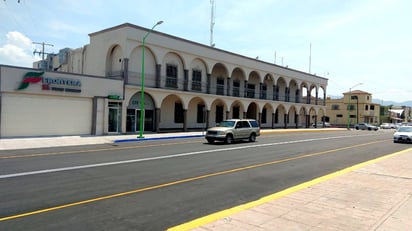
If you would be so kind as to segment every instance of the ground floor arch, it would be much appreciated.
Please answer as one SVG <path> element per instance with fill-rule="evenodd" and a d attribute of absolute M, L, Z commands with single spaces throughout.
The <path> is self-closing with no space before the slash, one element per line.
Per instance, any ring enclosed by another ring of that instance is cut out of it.
<path fill-rule="evenodd" d="M 144 108 L 143 112 L 141 110 L 141 92 L 138 92 L 131 97 L 127 105 L 126 116 L 126 133 L 132 133 L 139 132 L 141 128 L 145 131 L 155 131 L 156 112 L 155 107 L 154 101 L 151 95 L 144 93 L 144 97 L 143 100 Z M 144 113 L 142 118 L 140 113 Z"/>
<path fill-rule="evenodd" d="M 226 119 L 241 119 L 246 118 L 258 120 L 263 129 L 268 128 L 272 129 L 281 128 L 308 128 L 316 119 L 318 120 L 324 116 L 324 109 L 316 107 L 306 108 L 293 102 L 282 104 L 278 104 L 274 101 L 262 101 L 234 100 L 230 97 L 221 96 L 206 94 L 177 94 L 159 89 L 152 89 L 150 88 L 145 91 L 144 104 L 144 132 L 187 131 L 204 130 L 217 124 Z M 124 114 L 121 120 L 124 125 L 122 132 L 131 133 L 135 133 L 139 132 L 140 118 L 140 102 L 141 92 L 137 90 L 133 92 L 129 91 L 127 101 L 123 105 Z M 322 116 L 317 114 L 322 112 Z"/>
<path fill-rule="evenodd" d="M 248 107 L 246 114 L 246 118 L 249 119 L 253 119 L 258 120 L 259 111 L 258 109 L 258 105 L 255 103 L 251 103 Z"/>

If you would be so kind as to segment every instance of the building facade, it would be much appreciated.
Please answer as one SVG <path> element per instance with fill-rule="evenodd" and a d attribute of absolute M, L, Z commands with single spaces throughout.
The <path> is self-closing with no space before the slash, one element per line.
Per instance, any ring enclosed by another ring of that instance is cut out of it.
<path fill-rule="evenodd" d="M 82 81 L 82 93 L 52 91 L 53 97 L 37 86 L 31 86 L 23 90 L 18 90 L 18 82 L 23 80 L 25 73 L 38 71 L 15 67 L 1 66 L 1 80 L 7 82 L 8 88 L 1 87 L 2 101 L 1 136 L 38 135 L 35 128 L 31 128 L 31 132 L 20 132 L 21 127 L 14 132 L 9 131 L 12 127 L 5 126 L 11 116 L 8 108 L 4 106 L 10 102 L 3 100 L 5 95 L 38 95 L 65 100 L 65 96 L 78 100 L 84 96 L 86 101 L 79 115 L 90 122 L 82 121 L 83 130 L 79 131 L 62 128 L 52 129 L 50 124 L 43 124 L 44 130 L 41 134 L 48 135 L 73 134 L 101 134 L 138 133 L 140 128 L 140 113 L 143 113 L 144 131 L 161 132 L 171 130 L 183 131 L 204 129 L 228 118 L 249 118 L 258 120 L 263 128 L 288 128 L 307 127 L 326 115 L 325 97 L 328 79 L 318 76 L 254 59 L 134 25 L 127 23 L 90 34 L 90 44 L 70 51 L 61 63 L 52 61 L 53 67 L 44 72 L 44 76 L 63 76 L 67 79 L 76 78 Z M 58 110 L 58 105 L 69 110 L 74 106 L 59 101 L 49 105 L 48 110 Z M 59 115 L 63 121 L 71 120 L 75 115 L 62 111 Z M 141 39 L 150 34 L 143 45 Z"/>
<path fill-rule="evenodd" d="M 359 123 L 368 123 L 378 125 L 380 124 L 380 105 L 372 102 L 372 94 L 370 93 L 358 90 L 354 90 L 349 92 L 343 93 L 343 98 L 335 99 L 326 99 L 327 111 L 327 121 L 334 125 L 342 127 L 353 127 L 354 124 Z"/>

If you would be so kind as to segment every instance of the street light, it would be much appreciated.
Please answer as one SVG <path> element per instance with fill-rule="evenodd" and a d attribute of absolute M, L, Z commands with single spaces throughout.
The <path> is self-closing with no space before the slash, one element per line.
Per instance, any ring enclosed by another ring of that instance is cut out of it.
<path fill-rule="evenodd" d="M 144 100 L 144 60 L 145 56 L 144 51 L 145 41 L 147 37 L 153 30 L 156 26 L 161 24 L 164 22 L 162 21 L 158 21 L 144 36 L 142 40 L 142 62 L 141 60 L 142 65 L 141 82 L 141 91 L 140 110 L 140 125 L 139 130 L 140 128 L 139 134 L 139 138 L 143 138 L 143 133 L 144 115 L 144 107 L 145 109 Z"/>
<path fill-rule="evenodd" d="M 348 109 L 348 117 L 347 128 L 349 131 L 350 127 L 350 109 L 351 99 L 352 95 L 351 97 L 351 92 L 352 88 L 356 87 L 363 84 L 364 83 L 360 83 L 356 84 L 350 88 L 349 89 L 349 101 L 347 111 Z"/>

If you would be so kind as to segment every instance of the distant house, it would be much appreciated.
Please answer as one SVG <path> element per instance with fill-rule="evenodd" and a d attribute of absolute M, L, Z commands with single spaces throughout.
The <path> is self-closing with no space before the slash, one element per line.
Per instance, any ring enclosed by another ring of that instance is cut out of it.
<path fill-rule="evenodd" d="M 343 93 L 343 98 L 333 99 L 327 98 L 326 103 L 326 114 L 327 116 L 326 121 L 338 126 L 345 127 L 352 127 L 355 123 L 365 122 L 373 124 L 380 124 L 380 105 L 372 102 L 372 94 L 364 91 L 358 90 L 354 90 L 352 91 Z"/>

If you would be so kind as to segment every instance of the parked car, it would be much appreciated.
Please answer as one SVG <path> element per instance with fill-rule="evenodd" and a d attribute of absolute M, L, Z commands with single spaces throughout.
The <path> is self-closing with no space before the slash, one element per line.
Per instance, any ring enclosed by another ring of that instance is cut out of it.
<path fill-rule="evenodd" d="M 389 123 L 382 123 L 380 126 L 381 129 L 391 129 L 392 127 L 393 126 Z"/>
<path fill-rule="evenodd" d="M 398 128 L 394 134 L 393 138 L 393 142 L 396 143 L 404 142 L 405 143 L 412 143 L 412 126 L 402 126 Z"/>
<path fill-rule="evenodd" d="M 323 122 L 319 122 L 315 124 L 314 122 L 312 125 L 312 127 L 315 128 L 331 127 L 331 124 L 327 122 L 326 121 L 323 125 Z"/>
<path fill-rule="evenodd" d="M 208 143 L 214 143 L 214 141 L 223 141 L 228 144 L 230 144 L 238 140 L 246 139 L 251 142 L 255 142 L 257 136 L 260 136 L 260 128 L 258 123 L 256 120 L 248 119 L 232 119 L 228 120 L 225 120 L 219 123 L 220 124 L 216 127 L 209 128 L 206 133 L 205 137 Z"/>
<path fill-rule="evenodd" d="M 377 131 L 379 128 L 376 126 L 366 123 L 358 123 L 360 124 L 355 124 L 354 128 L 357 130 L 367 130 L 371 131 L 372 130 Z"/>

